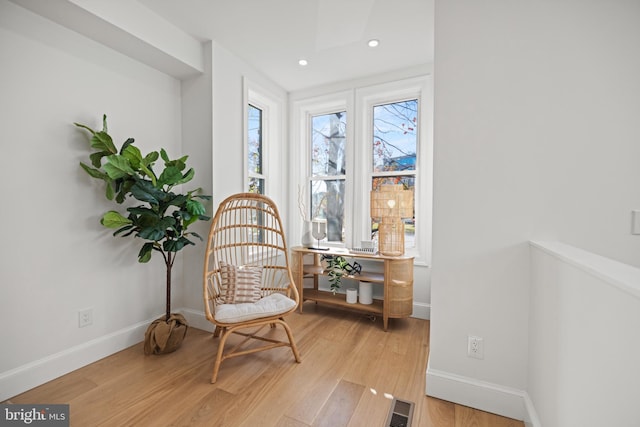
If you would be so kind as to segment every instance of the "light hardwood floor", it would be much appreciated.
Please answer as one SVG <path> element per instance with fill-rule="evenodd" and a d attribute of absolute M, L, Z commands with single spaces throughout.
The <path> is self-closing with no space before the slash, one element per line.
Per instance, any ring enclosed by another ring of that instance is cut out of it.
<path fill-rule="evenodd" d="M 144 356 L 141 343 L 13 398 L 10 403 L 70 403 L 71 426 L 81 427 L 106 426 L 217 426 L 241 427 L 271 426 L 286 427 L 324 426 L 376 427 L 384 425 L 393 396 L 416 403 L 412 426 L 432 427 L 524 427 L 521 422 L 425 396 L 425 369 L 429 348 L 429 322 L 417 319 L 390 319 L 389 332 L 382 331 L 380 318 L 373 321 L 363 315 L 306 303 L 304 314 L 295 313 L 288 317 L 302 358 L 302 364 L 295 363 L 290 349 L 282 348 L 228 360 L 222 363 L 217 384 L 209 383 L 218 341 L 209 333 L 191 328 L 183 345 L 176 353 L 160 356 Z M 285 334 L 279 330 L 270 330 L 274 334 Z"/>

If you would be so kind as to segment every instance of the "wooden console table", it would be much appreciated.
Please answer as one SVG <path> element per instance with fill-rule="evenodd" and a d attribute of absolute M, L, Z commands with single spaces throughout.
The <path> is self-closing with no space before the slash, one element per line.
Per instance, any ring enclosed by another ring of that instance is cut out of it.
<path fill-rule="evenodd" d="M 302 247 L 292 247 L 292 272 L 300 297 L 299 312 L 303 313 L 303 303 L 307 300 L 383 316 L 383 331 L 387 331 L 389 318 L 401 318 L 408 317 L 412 314 L 413 304 L 413 257 L 403 256 L 390 256 L 353 252 L 343 249 L 333 248 L 321 251 Z M 347 303 L 344 294 L 336 294 L 318 289 L 318 277 L 327 274 L 321 262 L 322 255 L 344 256 L 358 260 L 369 260 L 383 263 L 383 272 L 368 272 L 363 268 L 361 274 L 342 276 L 354 280 L 383 284 L 384 296 L 382 300 L 374 299 L 372 304 Z M 304 288 L 304 278 L 313 278 L 313 288 Z M 305 263 L 305 258 L 310 262 Z"/>

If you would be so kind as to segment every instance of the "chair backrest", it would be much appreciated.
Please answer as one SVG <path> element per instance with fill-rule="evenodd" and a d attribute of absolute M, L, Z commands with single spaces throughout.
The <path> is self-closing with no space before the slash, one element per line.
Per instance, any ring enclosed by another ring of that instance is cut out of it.
<path fill-rule="evenodd" d="M 240 193 L 229 197 L 221 202 L 211 224 L 205 256 L 204 275 L 204 288 L 205 314 L 210 321 L 214 321 L 215 304 L 222 302 L 221 263 L 239 267 L 252 266 L 262 266 L 262 278 L 261 293 L 262 297 L 274 292 L 281 292 L 298 302 L 298 295 L 290 269 L 288 250 L 280 216 L 276 204 L 269 198 L 260 194 L 248 193 Z"/>

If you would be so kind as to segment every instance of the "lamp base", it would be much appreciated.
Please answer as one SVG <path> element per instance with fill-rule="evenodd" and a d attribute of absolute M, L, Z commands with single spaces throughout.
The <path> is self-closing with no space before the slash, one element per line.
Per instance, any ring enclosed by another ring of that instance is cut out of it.
<path fill-rule="evenodd" d="M 400 218 L 393 218 L 383 217 L 378 227 L 378 252 L 383 255 L 390 256 L 399 256 L 404 255 L 404 224 Z"/>

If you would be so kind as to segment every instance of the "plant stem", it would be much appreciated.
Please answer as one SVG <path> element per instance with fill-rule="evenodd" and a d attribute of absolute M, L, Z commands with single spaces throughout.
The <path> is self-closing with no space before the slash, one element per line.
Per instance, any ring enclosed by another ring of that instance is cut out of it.
<path fill-rule="evenodd" d="M 169 322 L 171 307 L 171 276 L 173 260 L 172 259 L 171 252 L 168 252 L 165 258 L 166 268 L 166 313 L 165 322 Z"/>

